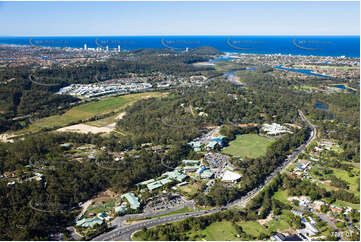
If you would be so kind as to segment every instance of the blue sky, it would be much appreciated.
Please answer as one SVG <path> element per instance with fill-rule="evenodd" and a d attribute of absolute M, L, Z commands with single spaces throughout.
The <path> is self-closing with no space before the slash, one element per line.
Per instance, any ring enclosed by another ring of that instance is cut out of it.
<path fill-rule="evenodd" d="M 0 2 L 0 36 L 33 36 L 114 35 L 360 35 L 360 7 L 359 2 Z"/>

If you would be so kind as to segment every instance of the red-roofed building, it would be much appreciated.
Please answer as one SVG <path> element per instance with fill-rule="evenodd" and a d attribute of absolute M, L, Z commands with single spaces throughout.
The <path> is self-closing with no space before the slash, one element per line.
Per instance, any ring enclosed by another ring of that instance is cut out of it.
<path fill-rule="evenodd" d="M 342 209 L 336 206 L 332 205 L 330 205 L 331 212 L 332 211 L 338 213 L 342 213 Z"/>

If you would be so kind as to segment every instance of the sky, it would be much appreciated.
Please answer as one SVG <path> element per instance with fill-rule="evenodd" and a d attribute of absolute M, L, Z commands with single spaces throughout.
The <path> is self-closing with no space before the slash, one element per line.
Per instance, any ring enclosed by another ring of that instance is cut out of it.
<path fill-rule="evenodd" d="M 360 2 L 355 2 L 0 2 L 0 36 L 82 36 L 163 35 L 360 35 Z"/>

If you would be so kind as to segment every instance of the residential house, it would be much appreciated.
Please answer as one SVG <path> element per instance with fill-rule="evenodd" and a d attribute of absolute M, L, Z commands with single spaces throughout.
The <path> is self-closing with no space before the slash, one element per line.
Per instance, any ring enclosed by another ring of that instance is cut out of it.
<path fill-rule="evenodd" d="M 336 213 L 342 213 L 342 208 L 340 208 L 334 205 L 330 205 L 331 212 L 332 211 Z"/>

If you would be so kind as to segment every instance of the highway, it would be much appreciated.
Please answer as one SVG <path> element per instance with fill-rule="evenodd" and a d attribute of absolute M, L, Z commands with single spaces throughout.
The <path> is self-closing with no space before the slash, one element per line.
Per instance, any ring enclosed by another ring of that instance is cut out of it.
<path fill-rule="evenodd" d="M 122 240 L 128 241 L 132 240 L 132 234 L 144 228 L 144 227 L 148 228 L 159 225 L 173 222 L 177 221 L 182 220 L 188 217 L 193 217 L 207 215 L 227 209 L 238 206 L 245 207 L 249 201 L 257 195 L 277 174 L 281 172 L 292 162 L 296 160 L 298 156 L 316 137 L 316 130 L 315 126 L 311 124 L 303 114 L 301 110 L 298 110 L 299 115 L 302 120 L 306 122 L 311 129 L 311 134 L 308 140 L 294 151 L 283 163 L 283 164 L 276 169 L 265 179 L 264 183 L 255 188 L 239 199 L 227 204 L 228 205 L 218 208 L 214 208 L 207 210 L 181 214 L 172 215 L 156 218 L 141 221 L 135 224 L 125 226 L 120 223 L 128 218 L 135 217 L 139 218 L 143 217 L 159 215 L 160 212 L 146 215 L 145 214 L 133 215 L 129 215 L 117 218 L 112 224 L 116 227 L 112 231 L 105 233 L 94 238 L 93 240 L 98 241 L 103 241 Z M 162 213 L 167 213 L 173 210 L 167 210 Z"/>

